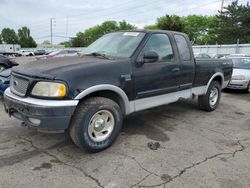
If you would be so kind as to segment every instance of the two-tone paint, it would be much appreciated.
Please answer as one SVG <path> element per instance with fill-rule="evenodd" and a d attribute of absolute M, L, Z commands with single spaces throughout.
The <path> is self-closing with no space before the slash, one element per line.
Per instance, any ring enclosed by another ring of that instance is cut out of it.
<path fill-rule="evenodd" d="M 55 80 L 64 82 L 67 86 L 67 96 L 57 102 L 61 101 L 61 107 L 67 101 L 71 101 L 71 107 L 76 107 L 79 102 L 90 96 L 102 96 L 110 98 L 117 102 L 120 106 L 125 116 L 134 112 L 174 102 L 181 98 L 189 98 L 193 95 L 203 95 L 206 93 L 210 83 L 214 80 L 220 81 L 222 87 L 226 87 L 231 77 L 232 71 L 232 62 L 229 60 L 215 60 L 210 59 L 204 60 L 195 60 L 191 44 L 187 36 L 182 33 L 166 31 L 135 31 L 138 32 L 144 32 L 145 36 L 131 57 L 127 58 L 106 59 L 99 57 L 86 56 L 80 57 L 57 58 L 45 61 L 38 61 L 22 67 L 17 67 L 13 69 L 13 74 L 22 76 L 30 80 L 30 85 L 25 97 L 16 96 L 8 89 L 5 93 L 6 104 L 15 108 L 15 103 L 21 102 L 32 105 L 35 99 L 37 106 L 43 106 L 44 103 L 48 104 L 54 100 L 46 98 L 36 98 L 31 95 L 31 91 L 36 82 L 43 80 L 55 81 Z M 174 52 L 174 62 L 165 63 L 146 63 L 141 66 L 140 59 L 140 54 L 150 36 L 157 33 L 162 33 L 168 35 Z M 182 61 L 180 55 L 175 39 L 174 35 L 179 35 L 184 36 L 188 44 L 191 59 L 187 61 Z M 60 128 L 66 129 L 68 125 L 65 125 Z M 73 111 L 68 114 L 69 120 Z M 44 128 L 51 129 L 51 127 L 45 126 Z M 13 109 L 21 113 L 19 109 Z M 24 116 L 30 116 L 26 112 Z"/>

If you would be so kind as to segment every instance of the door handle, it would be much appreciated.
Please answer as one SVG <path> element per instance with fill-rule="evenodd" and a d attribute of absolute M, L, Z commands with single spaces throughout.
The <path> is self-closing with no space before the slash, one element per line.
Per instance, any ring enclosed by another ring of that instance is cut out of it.
<path fill-rule="evenodd" d="M 173 68 L 172 71 L 174 73 L 176 73 L 180 71 L 180 68 Z"/>

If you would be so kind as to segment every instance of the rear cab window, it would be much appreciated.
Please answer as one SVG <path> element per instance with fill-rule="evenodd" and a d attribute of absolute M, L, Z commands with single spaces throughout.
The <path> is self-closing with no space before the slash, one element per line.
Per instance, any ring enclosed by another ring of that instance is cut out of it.
<path fill-rule="evenodd" d="M 180 56 L 181 60 L 184 61 L 190 61 L 191 59 L 191 54 L 190 49 L 188 43 L 186 39 L 183 35 L 177 34 L 175 34 L 174 37 L 176 41 L 177 46 Z"/>

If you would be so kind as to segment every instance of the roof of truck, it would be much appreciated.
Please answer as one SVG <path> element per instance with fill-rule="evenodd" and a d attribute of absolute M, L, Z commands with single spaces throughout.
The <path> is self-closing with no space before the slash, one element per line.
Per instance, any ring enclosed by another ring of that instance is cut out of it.
<path fill-rule="evenodd" d="M 159 32 L 164 33 L 173 33 L 186 34 L 181 32 L 176 31 L 166 30 L 154 30 L 140 29 L 136 29 L 134 30 L 129 30 L 117 31 L 120 32 L 136 32 L 151 33 L 155 33 Z"/>

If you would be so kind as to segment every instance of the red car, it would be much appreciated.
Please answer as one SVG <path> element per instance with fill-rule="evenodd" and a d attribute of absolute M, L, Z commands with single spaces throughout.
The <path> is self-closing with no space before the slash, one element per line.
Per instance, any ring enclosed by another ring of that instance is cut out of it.
<path fill-rule="evenodd" d="M 1 72 L 6 69 L 10 68 L 14 66 L 16 66 L 19 64 L 17 63 L 16 63 L 14 58 L 9 58 L 5 56 L 1 55 L 0 56 L 0 72 Z"/>
<path fill-rule="evenodd" d="M 78 51 L 76 50 L 60 50 L 52 52 L 47 55 L 37 56 L 36 59 L 38 60 L 42 60 L 51 58 L 60 57 L 64 57 L 77 56 Z"/>

